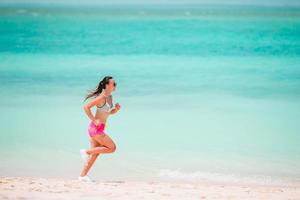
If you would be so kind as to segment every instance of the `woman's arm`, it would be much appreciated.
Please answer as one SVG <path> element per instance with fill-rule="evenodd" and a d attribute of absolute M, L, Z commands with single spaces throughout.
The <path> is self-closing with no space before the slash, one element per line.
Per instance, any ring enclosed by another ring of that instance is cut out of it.
<path fill-rule="evenodd" d="M 85 105 L 84 104 L 84 108 L 83 106 L 84 110 L 91 121 L 97 120 L 96 119 L 92 114 L 91 110 L 89 109 L 94 106 L 95 106 L 95 105 L 100 103 L 102 98 L 103 98 L 103 94 L 102 93 L 99 95 L 94 99 Z"/>
<path fill-rule="evenodd" d="M 115 108 L 111 110 L 110 113 L 110 114 L 114 114 L 119 110 Z"/>
<path fill-rule="evenodd" d="M 119 108 L 119 104 L 117 103 L 115 108 L 110 111 L 109 113 L 111 114 L 115 114 L 117 112 L 119 112 L 117 111 L 121 108 Z M 112 95 L 111 98 L 111 104 L 113 105 Z"/>

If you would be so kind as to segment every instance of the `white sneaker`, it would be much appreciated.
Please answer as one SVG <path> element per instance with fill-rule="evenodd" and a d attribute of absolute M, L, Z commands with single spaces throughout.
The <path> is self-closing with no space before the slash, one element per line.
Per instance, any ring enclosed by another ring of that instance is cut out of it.
<path fill-rule="evenodd" d="M 81 157 L 85 165 L 86 163 L 87 165 L 87 163 L 90 158 L 90 154 L 89 156 L 86 152 L 86 149 L 80 149 L 80 151 Z"/>
<path fill-rule="evenodd" d="M 78 179 L 79 181 L 90 182 L 94 182 L 86 175 L 84 176 L 79 176 Z"/>

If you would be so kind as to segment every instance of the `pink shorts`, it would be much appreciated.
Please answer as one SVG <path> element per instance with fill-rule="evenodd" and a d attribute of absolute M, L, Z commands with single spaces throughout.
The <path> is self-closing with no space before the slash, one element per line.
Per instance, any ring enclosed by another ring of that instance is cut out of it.
<path fill-rule="evenodd" d="M 90 137 L 92 137 L 96 135 L 96 134 L 103 135 L 106 133 L 104 131 L 105 127 L 105 123 L 101 123 L 97 126 L 91 121 L 89 125 L 88 130 Z"/>

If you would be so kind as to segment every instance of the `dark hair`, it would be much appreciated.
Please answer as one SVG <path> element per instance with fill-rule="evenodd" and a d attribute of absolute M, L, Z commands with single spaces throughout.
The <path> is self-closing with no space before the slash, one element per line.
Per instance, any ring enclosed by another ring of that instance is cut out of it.
<path fill-rule="evenodd" d="M 99 83 L 97 88 L 96 89 L 89 92 L 86 96 L 84 100 L 85 101 L 89 98 L 97 95 L 101 93 L 103 89 L 107 88 L 106 87 L 106 83 L 107 84 L 109 83 L 109 79 L 113 79 L 113 77 L 111 76 L 105 76 Z"/>

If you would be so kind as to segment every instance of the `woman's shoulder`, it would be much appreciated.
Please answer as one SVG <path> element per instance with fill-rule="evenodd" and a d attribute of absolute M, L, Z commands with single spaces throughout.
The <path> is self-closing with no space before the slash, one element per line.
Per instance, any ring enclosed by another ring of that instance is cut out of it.
<path fill-rule="evenodd" d="M 98 94 L 96 97 L 95 95 L 95 99 L 99 100 L 104 99 L 105 99 L 105 95 L 102 93 Z"/>

